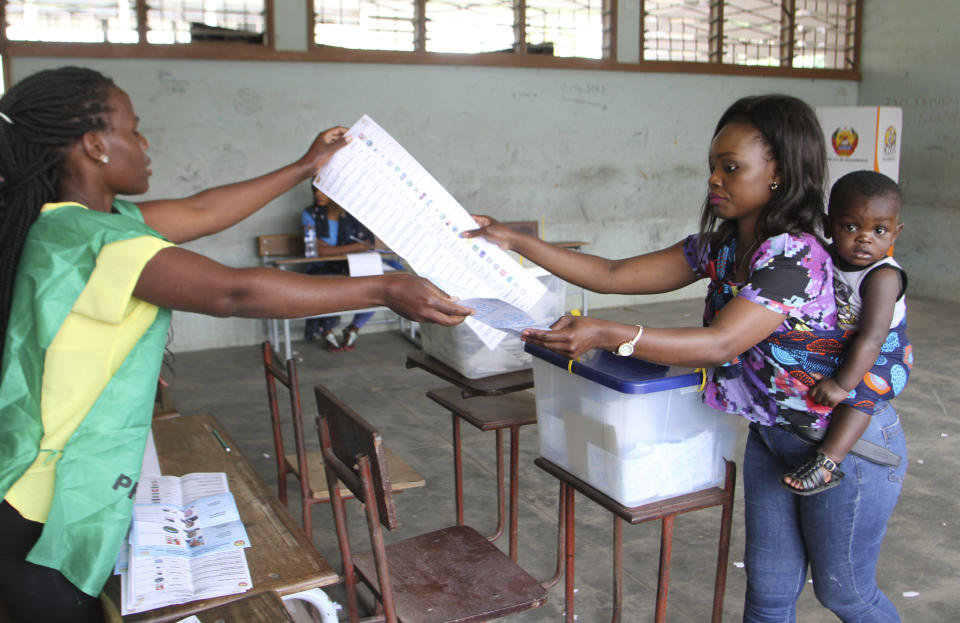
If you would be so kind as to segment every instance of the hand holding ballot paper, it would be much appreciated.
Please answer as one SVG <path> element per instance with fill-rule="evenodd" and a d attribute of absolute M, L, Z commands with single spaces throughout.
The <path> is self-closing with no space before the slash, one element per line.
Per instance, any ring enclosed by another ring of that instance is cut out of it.
<path fill-rule="evenodd" d="M 459 301 L 464 306 L 474 309 L 475 313 L 471 318 L 495 329 L 519 333 L 526 328 L 535 328 L 549 331 L 549 327 L 538 322 L 526 312 L 500 299 L 492 298 L 472 298 Z"/>
<path fill-rule="evenodd" d="M 346 134 L 353 139 L 348 145 L 337 152 L 315 177 L 314 185 L 347 210 L 408 263 L 413 270 L 451 295 L 464 299 L 490 299 L 502 301 L 524 313 L 529 312 L 547 289 L 505 251 L 485 240 L 460 238 L 460 232 L 477 227 L 475 222 L 462 206 L 401 146 L 369 117 L 364 116 Z M 498 328 L 517 328 L 513 325 L 496 328 L 483 324 L 482 318 L 497 317 L 479 312 L 465 320 L 489 348 L 494 348 L 506 334 Z M 492 304 L 483 306 L 488 313 Z M 523 320 L 514 314 L 513 321 Z"/>

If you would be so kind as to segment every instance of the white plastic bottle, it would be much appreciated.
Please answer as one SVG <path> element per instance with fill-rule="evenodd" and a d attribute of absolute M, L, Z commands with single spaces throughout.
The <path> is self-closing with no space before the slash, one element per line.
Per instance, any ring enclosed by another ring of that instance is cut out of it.
<path fill-rule="evenodd" d="M 317 257 L 318 254 L 316 232 L 315 226 L 311 225 L 306 225 L 304 228 L 304 251 L 305 257 Z"/>

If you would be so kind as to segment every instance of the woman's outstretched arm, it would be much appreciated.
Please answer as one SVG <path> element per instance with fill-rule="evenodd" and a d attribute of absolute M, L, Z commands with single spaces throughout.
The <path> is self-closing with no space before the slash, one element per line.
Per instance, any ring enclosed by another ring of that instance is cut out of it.
<path fill-rule="evenodd" d="M 645 327 L 641 337 L 636 343 L 633 356 L 660 364 L 693 367 L 714 367 L 732 360 L 773 333 L 784 320 L 784 316 L 761 305 L 741 298 L 734 298 L 723 307 L 709 327 L 669 328 Z M 542 346 L 569 358 L 576 358 L 595 347 L 615 351 L 619 345 L 634 338 L 638 330 L 637 326 L 589 317 L 563 317 L 555 323 L 550 331 L 524 329 L 523 339 Z"/>
<path fill-rule="evenodd" d="M 488 216 L 473 215 L 479 228 L 463 232 L 461 236 L 465 238 L 484 237 L 506 250 L 512 250 L 570 283 L 599 293 L 648 294 L 669 292 L 693 283 L 698 279 L 683 256 L 681 243 L 659 251 L 620 260 L 613 260 L 556 246 L 530 235 L 516 231 Z"/>
<path fill-rule="evenodd" d="M 456 304 L 453 299 L 427 281 L 409 273 L 400 273 L 371 277 L 320 277 L 266 268 L 231 268 L 203 256 L 181 248 L 169 247 L 158 252 L 144 267 L 134 291 L 135 297 L 162 307 L 217 316 L 295 318 L 330 312 L 377 306 L 385 306 L 412 320 L 434 322 L 449 326 L 460 322 L 473 311 Z"/>
<path fill-rule="evenodd" d="M 252 179 L 205 190 L 186 198 L 149 201 L 139 204 L 146 223 L 169 240 L 178 244 L 219 232 L 239 222 L 307 178 L 312 176 L 347 142 L 344 136 L 347 128 L 337 126 L 320 133 L 305 154 L 294 162 L 269 173 Z"/>

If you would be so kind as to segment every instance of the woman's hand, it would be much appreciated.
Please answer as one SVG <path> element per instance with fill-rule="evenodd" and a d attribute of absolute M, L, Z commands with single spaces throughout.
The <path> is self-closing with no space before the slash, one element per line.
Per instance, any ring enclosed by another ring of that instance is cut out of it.
<path fill-rule="evenodd" d="M 446 326 L 452 326 L 460 323 L 469 315 L 473 313 L 472 309 L 456 304 L 454 299 L 442 291 L 429 281 L 409 273 L 393 273 L 384 277 L 388 279 L 384 304 L 392 310 L 405 317 L 418 322 L 432 322 Z"/>
<path fill-rule="evenodd" d="M 849 396 L 849 391 L 843 389 L 835 382 L 833 378 L 826 377 L 819 380 L 808 392 L 811 399 L 818 404 L 825 406 L 834 407 Z"/>
<path fill-rule="evenodd" d="M 624 328 L 621 324 L 596 318 L 564 316 L 554 323 L 549 331 L 537 329 L 524 329 L 521 339 L 538 345 L 570 359 L 575 359 L 593 348 L 602 348 L 613 351 L 623 340 L 617 341 L 616 335 Z M 633 326 L 632 333 L 636 333 L 637 329 Z"/>
<path fill-rule="evenodd" d="M 139 204 L 145 222 L 172 242 L 179 244 L 219 232 L 241 221 L 305 179 L 314 177 L 319 169 L 341 148 L 349 142 L 344 135 L 348 128 L 337 126 L 320 133 L 315 139 L 306 153 L 294 162 L 269 173 L 247 180 L 205 190 L 186 198 L 148 201 Z"/>
<path fill-rule="evenodd" d="M 502 250 L 509 250 L 513 248 L 513 242 L 517 236 L 522 235 L 509 227 L 488 216 L 480 215 L 471 215 L 479 227 L 476 229 L 464 231 L 459 235 L 463 238 L 468 238 L 483 237 L 499 246 Z"/>
<path fill-rule="evenodd" d="M 315 175 L 322 166 L 328 162 L 335 152 L 350 142 L 351 138 L 345 136 L 348 128 L 341 126 L 336 126 L 322 132 L 316 137 L 308 150 L 300 159 L 300 163 L 307 167 Z"/>

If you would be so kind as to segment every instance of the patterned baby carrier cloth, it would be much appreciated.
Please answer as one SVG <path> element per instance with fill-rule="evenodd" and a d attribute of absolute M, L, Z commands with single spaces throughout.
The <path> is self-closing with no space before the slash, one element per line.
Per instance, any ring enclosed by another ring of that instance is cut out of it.
<path fill-rule="evenodd" d="M 843 362 L 845 352 L 857 335 L 857 331 L 840 329 L 826 330 L 813 330 L 792 318 L 787 321 L 793 326 L 789 330 L 772 334 L 757 345 L 765 360 L 773 367 L 779 368 L 804 385 L 811 387 L 822 377 L 832 377 Z M 873 415 L 879 403 L 892 399 L 902 391 L 906 384 L 913 365 L 913 350 L 906 334 L 906 318 L 900 324 L 890 330 L 875 363 L 842 403 Z M 734 237 L 720 248 L 716 259 L 708 263 L 707 272 L 712 282 L 706 301 L 704 324 L 709 324 L 721 308 L 739 293 L 739 285 L 726 278 L 735 272 L 734 257 L 737 241 Z M 713 371 L 717 378 L 735 378 L 743 372 L 742 355 Z"/>

